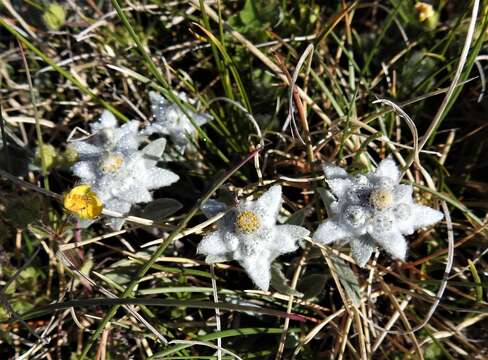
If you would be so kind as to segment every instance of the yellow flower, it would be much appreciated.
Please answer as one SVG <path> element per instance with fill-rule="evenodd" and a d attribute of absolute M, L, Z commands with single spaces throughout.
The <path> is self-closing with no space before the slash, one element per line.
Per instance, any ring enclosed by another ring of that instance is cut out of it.
<path fill-rule="evenodd" d="M 104 206 L 102 202 L 95 193 L 91 191 L 91 186 L 84 184 L 82 184 L 75 187 L 69 192 L 64 196 L 63 203 L 64 207 L 69 211 L 75 214 L 81 219 L 93 219 L 100 215 Z"/>
<path fill-rule="evenodd" d="M 415 8 L 418 13 L 420 22 L 423 22 L 429 19 L 435 15 L 435 13 L 432 5 L 422 2 L 418 2 L 415 6 Z"/>
<path fill-rule="evenodd" d="M 236 228 L 242 232 L 246 233 L 250 233 L 255 231 L 261 227 L 261 222 L 259 216 L 254 212 L 249 210 L 245 210 L 237 215 L 236 222 L 235 221 Z"/>

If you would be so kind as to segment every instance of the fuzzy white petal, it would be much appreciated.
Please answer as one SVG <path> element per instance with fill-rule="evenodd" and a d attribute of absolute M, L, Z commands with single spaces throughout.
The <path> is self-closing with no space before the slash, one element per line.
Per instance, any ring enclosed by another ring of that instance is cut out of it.
<path fill-rule="evenodd" d="M 99 121 L 104 127 L 116 127 L 117 123 L 117 121 L 113 113 L 112 113 L 108 110 L 104 110 Z"/>
<path fill-rule="evenodd" d="M 405 260 L 407 249 L 407 244 L 406 240 L 402 234 L 397 230 L 380 234 L 378 233 L 373 236 L 376 242 L 387 252 L 394 257 L 403 260 Z"/>
<path fill-rule="evenodd" d="M 339 241 L 344 240 L 352 235 L 344 228 L 334 219 L 328 219 L 319 226 L 313 236 L 313 240 L 323 244 L 328 244 Z"/>
<path fill-rule="evenodd" d="M 442 212 L 436 210 L 426 206 L 415 204 L 412 206 L 413 218 L 413 225 L 416 229 L 429 226 L 438 222 L 443 219 L 444 216 Z"/>
<path fill-rule="evenodd" d="M 127 215 L 131 208 L 131 204 L 125 201 L 118 199 L 113 199 L 113 198 L 104 203 L 105 208 L 122 214 Z M 125 221 L 123 218 L 116 218 L 114 217 L 109 219 L 108 223 L 109 223 L 112 229 L 117 231 L 121 229 Z"/>
<path fill-rule="evenodd" d="M 84 229 L 88 228 L 89 226 L 95 222 L 95 220 L 87 219 L 77 219 L 78 221 L 77 225 L 78 223 L 79 228 Z"/>
<path fill-rule="evenodd" d="M 96 171 L 93 162 L 87 161 L 80 161 L 71 167 L 72 170 L 74 174 L 75 175 L 80 178 L 83 183 L 90 183 L 90 184 L 95 180 L 96 176 Z"/>
<path fill-rule="evenodd" d="M 169 129 L 161 124 L 159 123 L 152 123 L 146 127 L 142 132 L 143 135 L 151 135 L 155 133 L 157 133 L 163 135 L 169 135 Z"/>
<path fill-rule="evenodd" d="M 199 244 L 197 248 L 197 253 L 207 255 L 221 255 L 227 253 L 227 248 L 224 239 L 223 232 L 219 231 L 215 231 L 203 237 Z"/>
<path fill-rule="evenodd" d="M 392 158 L 390 156 L 382 161 L 381 161 L 379 165 L 375 172 L 375 176 L 380 177 L 385 177 L 389 179 L 394 183 L 398 183 L 400 177 L 400 173 L 398 168 L 396 164 Z"/>
<path fill-rule="evenodd" d="M 360 237 L 352 238 L 350 242 L 351 249 L 351 253 L 356 262 L 359 267 L 364 267 L 371 257 L 375 247 L 374 241 L 364 236 Z"/>
<path fill-rule="evenodd" d="M 274 185 L 268 190 L 258 199 L 256 200 L 255 205 L 259 212 L 263 214 L 263 223 L 268 225 L 272 224 L 274 225 L 279 212 L 281 208 L 282 198 L 282 190 L 280 185 Z"/>
<path fill-rule="evenodd" d="M 131 208 L 131 204 L 121 199 L 117 199 L 111 198 L 104 203 L 104 207 L 109 210 L 111 210 L 120 213 L 124 215 L 128 214 Z"/>
<path fill-rule="evenodd" d="M 119 128 L 115 130 L 114 142 L 115 144 L 114 150 L 121 152 L 128 155 L 137 150 L 141 141 L 141 140 L 138 134 L 139 125 L 139 121 L 132 120 Z"/>
<path fill-rule="evenodd" d="M 323 164 L 323 170 L 325 175 L 327 179 L 342 178 L 348 178 L 349 176 L 346 171 L 342 168 L 341 167 L 330 164 Z"/>
<path fill-rule="evenodd" d="M 407 185 L 402 184 L 395 186 L 394 191 L 395 204 L 396 203 L 408 203 L 408 204 L 412 203 L 412 192 L 413 190 L 411 185 Z"/>
<path fill-rule="evenodd" d="M 79 155 L 82 160 L 85 157 L 93 158 L 94 155 L 98 156 L 102 154 L 104 150 L 100 148 L 85 141 L 78 140 L 70 143 L 75 149 Z"/>
<path fill-rule="evenodd" d="M 132 204 L 145 203 L 149 202 L 153 200 L 151 193 L 143 186 L 139 185 L 132 186 L 118 194 L 117 197 Z"/>
<path fill-rule="evenodd" d="M 415 229 L 413 222 L 413 218 L 411 217 L 408 219 L 404 220 L 398 219 L 396 225 L 398 229 L 399 229 L 402 234 L 406 235 L 410 235 L 414 233 Z"/>
<path fill-rule="evenodd" d="M 210 116 L 205 114 L 195 114 L 194 117 L 194 119 L 197 125 L 201 126 L 214 119 Z"/>
<path fill-rule="evenodd" d="M 297 244 L 297 240 L 309 235 L 309 231 L 301 226 L 289 225 L 279 225 L 276 232 L 275 239 L 273 243 L 274 250 L 279 254 L 284 254 L 295 251 L 298 247 Z"/>
<path fill-rule="evenodd" d="M 92 128 L 93 132 L 95 132 L 102 128 L 115 128 L 117 125 L 117 120 L 113 114 L 108 110 L 104 110 L 97 123 L 92 124 Z"/>
<path fill-rule="evenodd" d="M 344 196 L 350 189 L 352 185 L 352 184 L 351 180 L 344 178 L 333 178 L 335 179 L 331 179 L 327 180 L 327 184 L 329 185 L 331 191 L 338 199 Z"/>
<path fill-rule="evenodd" d="M 266 291 L 269 289 L 270 279 L 271 279 L 269 254 L 265 253 L 255 255 L 255 256 L 248 257 L 240 261 L 241 265 L 246 271 L 251 280 L 255 283 L 256 286 L 262 290 Z"/>
<path fill-rule="evenodd" d="M 136 120 L 132 120 L 122 125 L 121 127 L 116 129 L 116 135 L 118 139 L 121 139 L 128 136 L 133 136 L 138 133 L 140 122 Z"/>
<path fill-rule="evenodd" d="M 147 169 L 146 169 L 143 176 L 142 180 L 145 186 L 149 189 L 155 189 L 168 186 L 178 181 L 179 180 L 179 176 L 172 172 L 172 171 L 156 167 Z"/>
<path fill-rule="evenodd" d="M 149 97 L 151 104 L 151 109 L 157 121 L 164 117 L 164 113 L 165 107 L 169 104 L 168 100 L 167 100 L 158 93 L 154 91 L 150 91 L 149 93 Z"/>
<path fill-rule="evenodd" d="M 110 227 L 115 231 L 120 231 L 123 226 L 125 222 L 125 220 L 121 218 L 111 218 L 108 223 L 109 223 Z"/>
<path fill-rule="evenodd" d="M 239 248 L 240 242 L 240 240 L 238 236 L 234 233 L 230 231 L 229 232 L 229 228 L 224 226 L 225 227 L 221 227 L 221 229 L 226 229 L 226 231 L 224 237 L 224 242 L 228 252 L 233 252 L 234 254 L 235 255 Z"/>
<path fill-rule="evenodd" d="M 228 254 L 210 255 L 206 256 L 205 261 L 206 263 L 211 264 L 220 262 L 224 262 L 232 260 L 232 256 L 231 255 L 227 253 Z"/>

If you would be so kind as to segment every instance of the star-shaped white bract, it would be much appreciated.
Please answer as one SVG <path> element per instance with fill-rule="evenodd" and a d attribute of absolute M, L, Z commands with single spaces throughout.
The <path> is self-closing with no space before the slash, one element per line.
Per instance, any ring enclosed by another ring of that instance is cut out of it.
<path fill-rule="evenodd" d="M 92 135 L 83 140 L 76 140 L 71 143 L 79 155 L 79 161 L 72 168 L 75 175 L 81 178 L 83 182 L 91 184 L 98 178 L 110 172 L 111 168 L 116 167 L 122 164 L 122 160 L 128 158 L 137 151 L 143 139 L 138 133 L 139 129 L 139 121 L 130 121 L 118 128 L 116 119 L 112 113 L 106 110 L 102 114 L 99 120 L 91 125 Z"/>
<path fill-rule="evenodd" d="M 334 198 L 329 208 L 329 218 L 319 226 L 313 237 L 315 241 L 326 244 L 335 242 L 350 243 L 352 254 L 359 266 L 363 267 L 370 258 L 375 246 L 378 245 L 394 257 L 404 260 L 407 252 L 407 242 L 403 235 L 410 235 L 417 229 L 431 225 L 443 219 L 443 213 L 428 207 L 414 203 L 412 197 L 412 186 L 399 184 L 400 176 L 399 169 L 390 157 L 381 162 L 375 172 L 363 175 L 349 176 L 343 168 L 332 165 L 323 165 L 326 179 Z"/>
<path fill-rule="evenodd" d="M 139 121 L 131 121 L 119 127 L 115 118 L 110 112 L 105 111 L 99 121 L 91 125 L 93 134 L 84 140 L 79 140 L 71 142 L 79 154 L 79 161 L 72 168 L 74 174 L 80 178 L 81 183 L 91 185 L 91 190 L 103 201 L 104 208 L 124 214 L 128 213 L 133 205 L 137 203 L 146 203 L 153 200 L 150 190 L 170 185 L 180 178 L 171 171 L 157 167 L 156 163 L 162 154 L 166 143 L 164 139 L 158 139 L 141 150 L 137 150 L 143 139 L 138 132 Z M 110 223 L 114 229 L 120 229 L 125 221 L 121 218 L 111 218 Z M 89 220 L 83 225 L 89 225 Z"/>
<path fill-rule="evenodd" d="M 154 91 L 150 91 L 149 96 L 151 104 L 151 109 L 155 120 L 145 129 L 144 133 L 149 135 L 155 133 L 170 137 L 174 144 L 183 150 L 190 143 L 189 138 L 194 138 L 197 132 L 197 130 L 190 120 L 176 103 L 173 103 Z M 198 114 L 192 111 L 187 111 L 197 125 L 200 126 L 212 119 L 210 115 Z M 181 92 L 178 95 L 182 102 L 191 103 L 185 93 Z"/>
<path fill-rule="evenodd" d="M 278 214 L 281 208 L 282 200 L 281 186 L 275 184 L 259 198 L 255 201 L 242 201 L 228 212 L 218 223 L 218 230 L 204 237 L 198 247 L 197 252 L 206 255 L 206 262 L 210 263 L 233 260 L 237 260 L 246 271 L 257 287 L 263 290 L 268 290 L 271 276 L 270 268 L 271 264 L 278 256 L 295 251 L 297 247 L 297 241 L 309 234 L 308 230 L 302 227 L 293 225 L 276 225 Z M 209 200 L 202 208 L 207 217 L 211 217 L 228 209 L 226 205 L 214 200 Z"/>

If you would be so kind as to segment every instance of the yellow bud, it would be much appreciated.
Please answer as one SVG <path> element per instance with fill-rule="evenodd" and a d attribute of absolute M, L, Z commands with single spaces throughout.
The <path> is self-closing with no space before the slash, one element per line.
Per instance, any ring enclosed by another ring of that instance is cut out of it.
<path fill-rule="evenodd" d="M 66 16 L 64 8 L 60 4 L 54 3 L 48 5 L 46 10 L 43 15 L 43 19 L 48 28 L 52 30 L 57 30 L 64 25 Z"/>
<path fill-rule="evenodd" d="M 77 151 L 73 145 L 68 145 L 62 155 L 63 160 L 68 164 L 71 165 L 75 163 L 79 160 L 79 155 Z"/>
<path fill-rule="evenodd" d="M 42 158 L 44 159 L 44 163 L 47 170 L 51 169 L 55 164 L 58 155 L 56 150 L 52 145 L 48 144 L 43 144 L 42 146 L 38 146 L 36 149 L 35 156 L 35 164 L 39 166 L 40 167 L 42 167 Z"/>
<path fill-rule="evenodd" d="M 429 19 L 435 15 L 435 13 L 432 5 L 422 2 L 418 2 L 415 6 L 415 8 L 418 13 L 420 22 L 423 22 Z"/>
<path fill-rule="evenodd" d="M 63 203 L 64 207 L 69 211 L 75 214 L 81 219 L 93 219 L 99 216 L 103 209 L 103 204 L 102 202 L 95 193 L 91 191 L 91 186 L 84 184 L 75 187 L 68 193 L 64 195 Z"/>

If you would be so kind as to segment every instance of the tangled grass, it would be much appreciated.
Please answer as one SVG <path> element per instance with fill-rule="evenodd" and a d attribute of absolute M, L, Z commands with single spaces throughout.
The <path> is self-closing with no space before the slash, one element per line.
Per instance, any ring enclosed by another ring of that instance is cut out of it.
<path fill-rule="evenodd" d="M 0 202 L 0 355 L 2 359 L 235 359 L 324 359 L 488 359 L 487 280 L 487 197 L 486 168 L 487 134 L 484 63 L 488 56 L 488 9 L 484 1 L 431 1 L 432 7 L 411 0 L 357 1 L 158 1 L 73 1 L 59 2 L 3 0 L 0 4 L 1 197 Z M 211 197 L 227 202 L 259 196 L 273 184 L 282 185 L 284 201 L 278 220 L 314 231 L 327 216 L 327 186 L 320 166 L 328 161 L 354 174 L 370 171 L 390 153 L 402 167 L 403 183 L 414 185 L 415 201 L 445 211 L 443 222 L 408 237 L 409 249 L 405 263 L 377 251 L 363 270 L 354 263 L 348 246 L 325 246 L 304 237 L 299 251 L 278 258 L 273 265 L 270 291 L 257 290 L 237 262 L 206 264 L 196 250 L 202 236 L 213 231 L 219 216 L 207 219 L 199 209 Z M 175 95 L 182 90 L 198 103 L 199 111 L 210 114 L 213 120 L 199 127 L 191 150 L 164 158 L 164 166 L 180 176 L 179 182 L 154 192 L 154 202 L 134 207 L 129 215 L 105 210 L 105 216 L 124 217 L 124 228 L 115 232 L 99 221 L 84 230 L 62 207 L 62 197 L 79 181 L 69 169 L 77 157 L 68 145 L 71 138 L 83 134 L 105 109 L 111 111 L 121 124 L 135 118 L 147 126 L 151 120 L 150 91 L 162 94 L 189 115 L 195 110 Z M 182 206 L 176 213 L 167 212 L 176 199 Z"/>

